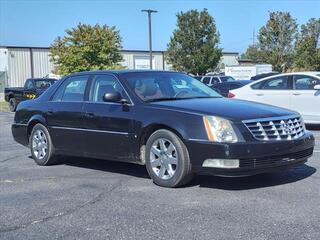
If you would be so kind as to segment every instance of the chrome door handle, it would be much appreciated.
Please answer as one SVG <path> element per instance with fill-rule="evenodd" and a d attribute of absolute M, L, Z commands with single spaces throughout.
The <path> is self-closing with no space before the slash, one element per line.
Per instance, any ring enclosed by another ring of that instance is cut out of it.
<path fill-rule="evenodd" d="M 301 93 L 293 93 L 293 95 L 297 95 L 295 96 L 301 95 Z"/>
<path fill-rule="evenodd" d="M 260 94 L 262 93 L 258 94 L 255 95 L 259 96 L 264 96 L 264 94 Z"/>

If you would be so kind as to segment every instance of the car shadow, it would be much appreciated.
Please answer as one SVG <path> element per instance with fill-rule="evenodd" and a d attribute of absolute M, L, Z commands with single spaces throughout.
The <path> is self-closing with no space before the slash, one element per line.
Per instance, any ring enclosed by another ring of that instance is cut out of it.
<path fill-rule="evenodd" d="M 293 168 L 276 172 L 268 173 L 245 177 L 229 178 L 231 177 L 205 176 L 197 176 L 188 184 L 182 187 L 185 188 L 196 186 L 202 187 L 236 191 L 263 188 L 287 184 L 299 181 L 309 177 L 314 174 L 317 170 L 313 167 L 304 164 Z M 62 161 L 61 163 L 66 165 L 83 168 L 115 173 L 141 178 L 150 178 L 145 167 L 140 165 L 130 163 L 109 161 L 104 160 L 73 157 L 63 157 Z"/>
<path fill-rule="evenodd" d="M 302 180 L 311 176 L 317 171 L 316 168 L 304 164 L 299 166 L 289 169 L 267 173 L 250 176 L 244 177 L 232 178 L 228 177 L 206 176 L 198 176 L 190 185 L 198 185 L 199 187 L 214 188 L 225 190 L 239 191 L 244 190 L 256 189 L 288 184 Z"/>
<path fill-rule="evenodd" d="M 141 178 L 149 178 L 149 176 L 145 167 L 145 166 L 140 165 L 131 163 L 122 162 L 118 162 L 105 160 L 74 157 L 61 157 L 60 161 L 60 165 L 61 164 L 77 167 L 90 169 L 108 172 L 117 173 L 125 175 L 128 175 Z"/>

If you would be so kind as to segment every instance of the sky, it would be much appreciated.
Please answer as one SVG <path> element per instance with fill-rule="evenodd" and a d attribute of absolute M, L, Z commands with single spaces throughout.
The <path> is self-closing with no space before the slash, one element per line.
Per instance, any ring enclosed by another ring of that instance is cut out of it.
<path fill-rule="evenodd" d="M 171 35 L 176 26 L 176 14 L 181 11 L 196 9 L 200 10 L 207 8 L 210 14 L 214 17 L 220 36 L 220 47 L 227 52 L 244 52 L 253 41 L 253 31 L 257 32 L 267 21 L 269 11 L 288 11 L 296 18 L 299 25 L 305 23 L 312 17 L 320 18 L 320 0 L 219 0 L 125 0 L 54 0 L 0 0 L 0 46 L 24 46 L 47 47 L 59 36 L 65 36 L 65 30 L 76 26 L 78 22 L 90 24 L 105 24 L 116 27 L 121 33 L 123 49 L 134 50 L 148 50 L 148 35 L 147 14 L 140 11 L 149 8 L 159 11 L 152 18 L 153 50 L 166 50 Z"/>

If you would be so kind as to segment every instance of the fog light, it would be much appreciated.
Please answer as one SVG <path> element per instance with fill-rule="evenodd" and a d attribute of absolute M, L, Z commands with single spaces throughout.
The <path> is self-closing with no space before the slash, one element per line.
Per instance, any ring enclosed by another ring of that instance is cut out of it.
<path fill-rule="evenodd" d="M 207 159 L 203 162 L 202 167 L 223 168 L 228 168 L 226 169 L 235 168 L 239 168 L 239 160 L 237 159 Z"/>

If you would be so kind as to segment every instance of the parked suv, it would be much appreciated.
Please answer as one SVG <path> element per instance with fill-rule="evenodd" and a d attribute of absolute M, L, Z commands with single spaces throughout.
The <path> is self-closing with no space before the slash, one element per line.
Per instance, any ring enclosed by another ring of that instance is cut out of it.
<path fill-rule="evenodd" d="M 193 77 L 196 79 L 200 81 L 210 87 L 218 83 L 227 82 L 236 81 L 233 77 L 229 76 L 221 75 L 208 75 L 204 76 L 199 76 Z"/>

